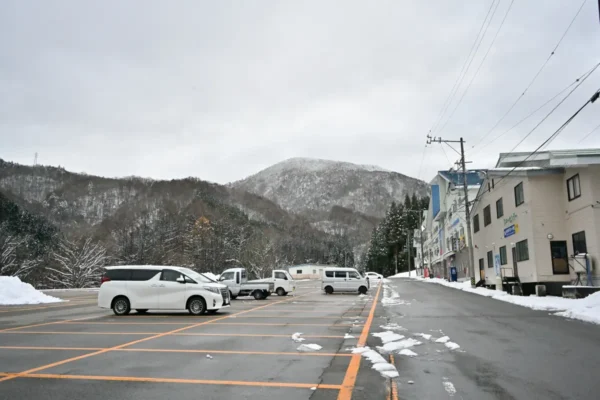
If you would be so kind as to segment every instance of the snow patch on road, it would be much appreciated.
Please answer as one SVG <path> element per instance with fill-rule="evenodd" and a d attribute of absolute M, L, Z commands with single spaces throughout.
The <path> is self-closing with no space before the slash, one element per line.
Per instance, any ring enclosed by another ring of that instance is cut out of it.
<path fill-rule="evenodd" d="M 298 343 L 302 342 L 306 339 L 301 337 L 300 336 L 304 333 L 296 332 L 291 336 L 294 341 Z"/>
<path fill-rule="evenodd" d="M 410 302 L 401 299 L 399 294 L 388 285 L 384 285 L 383 298 L 382 296 L 381 302 L 385 308 L 387 306 L 400 305 L 410 305 Z"/>
<path fill-rule="evenodd" d="M 418 354 L 409 349 L 402 349 L 398 354 L 410 357 L 414 357 L 418 355 Z"/>
<path fill-rule="evenodd" d="M 405 338 L 405 336 L 403 335 L 398 334 L 391 331 L 383 331 L 385 332 L 373 333 L 372 335 L 380 338 L 383 344 L 385 344 L 391 342 L 400 340 Z"/>
<path fill-rule="evenodd" d="M 424 338 L 426 340 L 431 340 L 432 336 L 431 334 L 420 333 L 416 333 L 415 335 L 414 333 L 414 336 L 418 336 Z"/>
<path fill-rule="evenodd" d="M 447 342 L 446 341 L 445 346 L 451 350 L 456 350 L 460 348 L 460 347 L 457 343 L 453 342 Z"/>
<path fill-rule="evenodd" d="M 37 290 L 30 284 L 22 282 L 18 277 L 6 276 L 0 276 L 0 305 L 16 305 L 39 304 L 63 302 L 63 300 L 58 298 L 47 295 Z"/>
<path fill-rule="evenodd" d="M 444 337 L 441 337 L 435 340 L 436 343 L 446 343 L 451 339 L 447 336 L 442 336 Z"/>
<path fill-rule="evenodd" d="M 346 333 L 344 337 L 344 339 L 348 339 L 355 338 L 355 337 L 347 333 Z"/>
<path fill-rule="evenodd" d="M 388 353 L 409 348 L 423 344 L 420 341 L 410 338 L 403 340 L 387 343 L 380 347 L 377 347 L 378 350 L 382 352 Z"/>
<path fill-rule="evenodd" d="M 407 331 L 407 329 L 395 323 L 391 323 L 389 324 L 380 326 L 381 329 L 388 330 L 403 331 Z"/>
<path fill-rule="evenodd" d="M 448 381 L 447 378 L 444 378 L 443 385 L 445 390 L 448 394 L 451 398 L 452 397 L 456 394 L 456 390 L 452 382 Z"/>
<path fill-rule="evenodd" d="M 317 344 L 301 344 L 297 349 L 298 351 L 303 352 L 307 352 L 318 351 L 322 349 L 322 346 L 321 346 Z"/>

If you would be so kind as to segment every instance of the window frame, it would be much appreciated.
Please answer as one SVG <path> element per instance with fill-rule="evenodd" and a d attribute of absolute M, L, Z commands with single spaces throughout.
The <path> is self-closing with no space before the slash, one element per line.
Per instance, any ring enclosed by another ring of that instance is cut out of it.
<path fill-rule="evenodd" d="M 585 233 L 585 230 L 577 232 L 576 232 L 571 235 L 572 237 L 573 254 L 575 255 L 580 254 L 587 254 L 587 241 Z M 582 241 L 585 248 L 584 251 L 578 251 L 578 245 L 576 249 L 576 242 L 580 244 Z M 574 236 L 579 235 L 582 234 L 583 236 L 583 240 L 580 239 L 576 240 Z"/>
<path fill-rule="evenodd" d="M 500 265 L 507 265 L 508 263 L 507 254 L 507 249 L 506 244 L 505 246 L 501 246 L 499 249 L 500 261 Z M 504 253 L 504 258 L 503 255 L 503 251 Z"/>
<path fill-rule="evenodd" d="M 297 275 L 301 275 L 303 274 L 303 270 L 301 269 L 297 269 L 296 272 Z"/>
<path fill-rule="evenodd" d="M 570 274 L 568 258 L 568 245 L 566 240 L 560 240 L 558 241 L 550 241 L 550 251 L 553 275 L 568 275 Z M 566 262 L 566 269 L 562 271 L 557 272 L 557 271 L 555 264 L 555 260 L 558 258 L 554 258 L 552 251 L 553 251 L 553 244 L 557 245 L 559 244 L 563 244 L 564 242 L 564 247 L 566 250 L 565 258 Z"/>
<path fill-rule="evenodd" d="M 493 268 L 494 266 L 494 258 L 493 251 L 489 250 L 491 251 L 488 251 L 486 256 L 488 265 L 487 268 Z"/>
<path fill-rule="evenodd" d="M 504 214 L 503 205 L 503 199 L 501 196 L 496 202 L 496 213 L 497 219 L 502 218 Z M 499 213 L 499 208 L 500 208 L 500 212 Z M 500 204 L 500 207 L 499 206 Z"/>
<path fill-rule="evenodd" d="M 581 197 L 581 188 L 579 172 L 570 178 L 566 180 L 567 187 L 568 201 L 572 201 L 576 199 Z M 572 181 L 573 185 L 573 196 L 571 196 L 571 191 L 569 185 Z M 578 194 L 575 193 L 575 182 L 577 182 Z"/>
<path fill-rule="evenodd" d="M 334 271 L 334 278 L 339 279 L 346 279 L 348 278 L 348 274 L 347 271 L 336 271 L 338 270 Z M 337 276 L 340 274 L 344 274 L 344 276 Z"/>
<path fill-rule="evenodd" d="M 529 253 L 528 242 L 527 238 L 523 240 L 515 243 L 516 257 L 516 261 L 519 262 L 528 261 L 530 258 Z M 520 249 L 519 245 L 523 245 L 521 244 L 525 243 L 527 251 L 527 253 L 526 258 L 521 258 L 522 254 L 521 255 L 522 249 L 523 248 Z"/>
<path fill-rule="evenodd" d="M 515 207 L 517 207 L 521 205 L 525 202 L 523 182 L 522 181 L 514 187 L 514 193 L 515 203 Z M 518 202 L 517 191 L 519 187 L 522 199 L 521 197 L 521 202 Z"/>
<path fill-rule="evenodd" d="M 473 229 L 474 233 L 476 233 L 480 231 L 479 216 L 479 214 L 475 214 L 477 215 L 473 216 Z"/>
<path fill-rule="evenodd" d="M 489 206 L 484 207 L 483 211 L 484 219 L 484 227 L 485 227 L 491 224 L 492 220 L 491 215 L 491 205 L 487 205 Z"/>

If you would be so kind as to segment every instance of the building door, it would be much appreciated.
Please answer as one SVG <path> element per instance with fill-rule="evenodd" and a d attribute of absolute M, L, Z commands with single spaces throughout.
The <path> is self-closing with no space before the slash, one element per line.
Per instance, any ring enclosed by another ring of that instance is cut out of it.
<path fill-rule="evenodd" d="M 479 264 L 480 280 L 485 280 L 485 266 L 484 259 L 479 259 Z"/>
<path fill-rule="evenodd" d="M 552 263 L 553 274 L 569 274 L 568 254 L 567 245 L 567 241 L 551 241 L 550 243 Z"/>

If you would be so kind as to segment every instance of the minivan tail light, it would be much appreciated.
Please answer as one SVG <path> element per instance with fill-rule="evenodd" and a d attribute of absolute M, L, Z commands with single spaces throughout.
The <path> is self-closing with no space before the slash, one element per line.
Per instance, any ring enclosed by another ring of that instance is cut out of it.
<path fill-rule="evenodd" d="M 105 276 L 102 276 L 101 281 L 101 285 L 106 282 L 110 281 L 111 280 L 107 275 L 103 275 Z"/>

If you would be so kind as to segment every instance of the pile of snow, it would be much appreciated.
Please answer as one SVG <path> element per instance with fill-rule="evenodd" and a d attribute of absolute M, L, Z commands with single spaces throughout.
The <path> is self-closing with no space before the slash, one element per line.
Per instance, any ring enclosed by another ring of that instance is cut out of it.
<path fill-rule="evenodd" d="M 381 302 L 383 306 L 404 305 L 410 305 L 410 303 L 405 301 L 401 299 L 399 294 L 388 285 L 383 285 L 383 296 Z"/>
<path fill-rule="evenodd" d="M 294 341 L 298 343 L 302 342 L 306 339 L 301 337 L 300 336 L 304 333 L 296 332 L 291 336 Z"/>
<path fill-rule="evenodd" d="M 514 296 L 505 292 L 501 291 L 484 288 L 472 288 L 469 281 L 461 282 L 450 282 L 443 279 L 435 278 L 424 278 L 416 277 L 415 279 L 423 282 L 434 283 L 483 296 L 525 307 L 535 310 L 556 312 L 554 315 L 600 324 L 600 292 L 595 293 L 583 299 L 572 299 L 550 296 L 545 297 L 529 296 Z"/>
<path fill-rule="evenodd" d="M 597 292 L 583 299 L 574 300 L 575 304 L 567 310 L 554 314 L 561 316 L 574 319 L 577 319 L 589 322 L 600 324 L 600 292 Z"/>
<path fill-rule="evenodd" d="M 442 336 L 444 337 L 441 337 L 434 341 L 437 343 L 446 343 L 451 339 L 447 336 Z"/>
<path fill-rule="evenodd" d="M 417 333 L 413 335 L 415 336 L 419 336 L 425 339 L 425 340 L 429 340 L 433 337 L 432 336 L 431 334 L 420 333 Z"/>
<path fill-rule="evenodd" d="M 400 355 L 404 355 L 410 357 L 414 357 L 418 355 L 418 354 L 409 349 L 402 349 L 399 353 Z"/>
<path fill-rule="evenodd" d="M 388 353 L 401 350 L 410 348 L 414 346 L 417 346 L 423 343 L 412 338 L 407 338 L 409 339 L 404 339 L 399 341 L 387 343 L 380 347 L 377 347 L 378 350 L 382 352 Z"/>
<path fill-rule="evenodd" d="M 381 329 L 387 330 L 406 331 L 407 331 L 407 329 L 401 326 L 396 323 L 388 323 L 390 324 L 380 326 Z"/>
<path fill-rule="evenodd" d="M 417 276 L 416 272 L 414 271 L 407 272 L 409 271 L 405 272 L 399 273 L 398 274 L 391 276 L 387 277 L 390 278 L 406 278 L 411 277 L 413 278 Z"/>
<path fill-rule="evenodd" d="M 447 342 L 446 341 L 445 346 L 451 350 L 456 350 L 460 348 L 460 347 L 457 343 L 453 342 Z"/>
<path fill-rule="evenodd" d="M 373 333 L 372 335 L 380 338 L 383 344 L 404 339 L 405 337 L 406 336 L 395 333 L 391 331 L 386 331 L 378 333 Z"/>
<path fill-rule="evenodd" d="M 0 305 L 14 305 L 37 304 L 62 302 L 63 300 L 45 294 L 37 290 L 30 284 L 22 282 L 18 277 L 0 276 Z"/>
<path fill-rule="evenodd" d="M 367 359 L 373 364 L 372 368 L 378 371 L 383 377 L 390 378 L 395 378 L 399 376 L 399 375 L 395 366 L 386 361 L 386 359 L 377 352 L 366 346 L 364 347 L 358 347 L 352 349 L 352 353 L 356 354 L 360 354 Z"/>
<path fill-rule="evenodd" d="M 317 351 L 322 349 L 322 346 L 321 346 L 317 344 L 301 344 L 297 349 L 298 351 L 303 352 L 310 352 Z"/>

